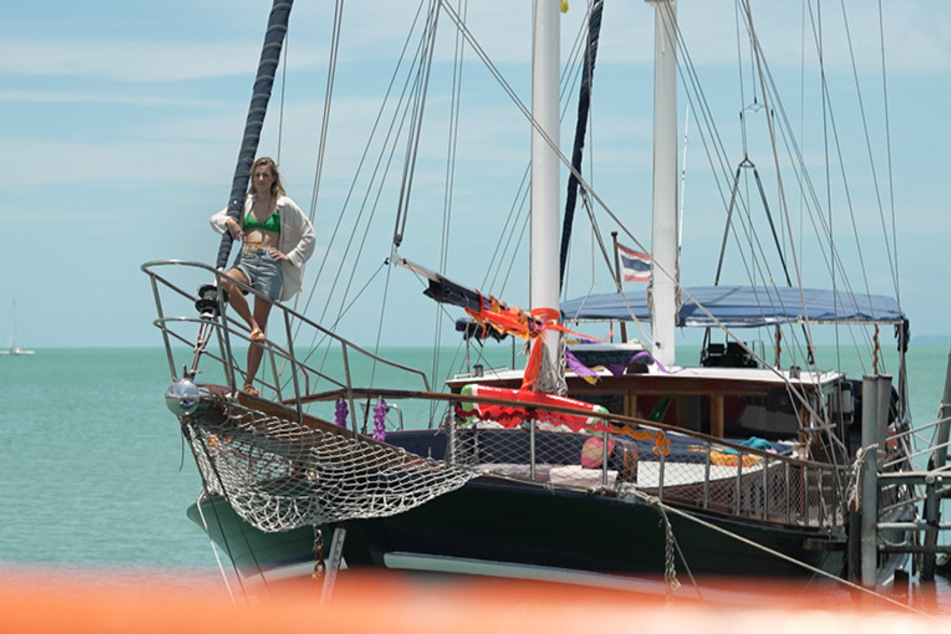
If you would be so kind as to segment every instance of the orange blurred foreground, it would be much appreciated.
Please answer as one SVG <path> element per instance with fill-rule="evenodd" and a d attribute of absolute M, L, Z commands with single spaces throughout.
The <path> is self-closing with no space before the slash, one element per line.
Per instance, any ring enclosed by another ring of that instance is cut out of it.
<path fill-rule="evenodd" d="M 678 599 L 670 603 L 659 597 L 561 585 L 485 579 L 408 580 L 391 575 L 341 574 L 332 601 L 321 607 L 319 583 L 295 583 L 272 589 L 271 595 L 232 603 L 219 580 L 136 575 L 79 575 L 0 571 L 0 632 L 83 633 L 134 632 L 138 633 L 223 632 L 230 634 L 272 632 L 386 633 L 533 634 L 603 632 L 749 632 L 767 630 L 772 634 L 809 631 L 872 631 L 892 634 L 937 632 L 941 622 L 931 616 L 860 600 L 827 599 L 822 593 L 793 595 L 778 588 L 755 587 L 757 599 L 751 600 L 750 587 L 736 589 L 737 602 L 715 603 Z"/>

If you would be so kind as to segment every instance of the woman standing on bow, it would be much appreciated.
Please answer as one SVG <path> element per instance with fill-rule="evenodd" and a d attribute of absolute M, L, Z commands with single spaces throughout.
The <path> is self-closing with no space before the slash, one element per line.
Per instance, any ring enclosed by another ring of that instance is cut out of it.
<path fill-rule="evenodd" d="M 241 248 L 231 268 L 222 276 L 222 285 L 229 295 L 231 307 L 248 323 L 252 343 L 249 347 L 244 391 L 255 395 L 259 392 L 254 386 L 254 381 L 263 353 L 262 343 L 266 338 L 265 332 L 272 302 L 277 300 L 286 301 L 300 291 L 305 263 L 313 253 L 315 245 L 315 233 L 312 224 L 292 199 L 285 195 L 277 165 L 270 157 L 261 157 L 254 162 L 251 169 L 251 183 L 240 221 L 228 216 L 226 209 L 212 216 L 211 225 L 219 233 L 229 231 L 233 239 L 242 241 Z M 256 295 L 252 312 L 244 294 L 233 280 L 249 286 L 263 295 Z"/>

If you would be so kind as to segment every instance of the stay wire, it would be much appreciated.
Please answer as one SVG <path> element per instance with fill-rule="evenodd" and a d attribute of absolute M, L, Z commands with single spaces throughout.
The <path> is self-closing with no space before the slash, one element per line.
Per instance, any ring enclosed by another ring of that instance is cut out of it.
<path fill-rule="evenodd" d="M 325 248 L 328 256 L 332 251 L 346 216 L 345 212 L 354 196 L 356 188 L 368 159 L 377 130 L 380 126 L 392 93 L 403 65 L 424 5 L 426 0 L 421 1 L 409 34 L 405 40 L 398 61 L 386 90 L 358 164 L 330 237 Z M 325 267 L 330 259 L 325 256 L 321 261 L 313 282 L 307 305 L 311 302 Z M 385 156 L 385 152 L 380 152 L 375 166 L 370 177 L 371 184 L 377 180 L 381 164 Z M 358 229 L 366 204 L 366 196 L 351 231 L 350 242 Z M 329 291 L 329 295 L 333 296 L 342 270 L 338 267 L 336 271 L 335 279 Z M 384 147 L 389 145 L 389 140 L 395 128 L 392 122 L 383 142 Z M 403 86 L 403 92 L 398 100 L 400 105 L 405 97 L 408 84 L 408 79 Z M 321 318 L 325 315 L 330 303 L 326 301 Z"/>
<path fill-rule="evenodd" d="M 344 317 L 346 317 L 359 299 L 363 296 L 382 270 L 387 267 L 386 263 L 381 263 L 371 274 L 350 300 L 350 302 L 341 308 L 335 321 L 330 324 L 327 329 L 333 331 L 338 328 Z M 318 332 L 314 337 L 310 346 L 307 352 L 303 357 L 301 363 L 306 365 L 312 357 L 315 355 L 325 342 L 331 342 L 335 341 L 327 333 L 322 334 Z M 323 369 L 332 350 L 329 347 L 324 349 L 324 355 L 319 368 Z"/>
<path fill-rule="evenodd" d="M 439 271 L 445 273 L 447 268 L 452 222 L 452 210 L 455 176 L 456 156 L 460 115 L 460 108 L 463 72 L 464 47 L 461 36 L 457 30 L 455 38 L 449 123 L 446 168 L 446 184 L 444 195 L 440 242 Z M 434 341 L 432 363 L 432 376 L 434 383 L 439 374 L 439 364 L 442 335 L 441 321 L 443 313 L 439 309 L 440 304 L 436 302 L 434 313 Z M 459 0 L 461 14 L 464 20 L 468 12 L 468 0 Z M 435 410 L 435 403 L 430 403 L 431 418 Z"/>
<path fill-rule="evenodd" d="M 787 130 L 791 129 L 782 104 L 782 100 L 777 97 L 774 107 L 784 125 L 779 126 L 779 130 L 783 137 L 787 142 L 793 158 L 793 165 L 797 165 L 796 160 L 801 168 L 796 173 L 801 177 L 801 183 L 809 184 L 808 176 L 803 164 L 802 155 L 797 146 L 794 138 L 785 136 Z M 762 71 L 763 80 L 761 84 L 763 87 L 765 99 L 767 87 L 774 95 L 778 95 L 772 76 L 765 61 L 760 58 Z M 845 273 L 844 268 L 838 269 L 834 267 L 830 267 L 830 271 L 838 270 L 842 270 L 844 283 L 849 290 L 850 295 L 854 298 L 854 292 L 851 291 L 851 286 Z M 785 202 L 785 198 L 783 198 L 783 208 L 789 232 L 791 232 L 791 226 L 789 226 L 788 206 Z M 801 279 L 800 266 L 796 264 L 797 277 L 800 281 L 801 288 Z M 833 251 L 833 261 L 839 258 L 837 249 Z M 830 238 L 830 242 L 835 242 L 832 240 L 831 227 L 827 229 Z M 796 259 L 796 250 L 794 246 L 792 250 L 794 259 Z M 758 42 L 755 49 L 759 50 Z"/>
<path fill-rule="evenodd" d="M 397 210 L 396 226 L 394 230 L 393 246 L 398 248 L 404 235 L 409 212 L 409 206 L 422 127 L 422 122 L 428 90 L 435 45 L 435 36 L 437 29 L 439 12 L 438 7 L 439 0 L 434 0 L 430 7 L 422 40 L 422 60 L 417 67 L 416 81 L 414 83 L 415 104 L 412 113 L 405 158 L 403 165 L 403 176 Z"/>
<path fill-rule="evenodd" d="M 335 328 L 357 299 L 354 299 L 347 303 L 368 235 L 368 230 L 381 196 L 385 178 L 397 148 L 396 142 L 405 123 L 407 112 L 403 107 L 410 85 L 411 71 L 403 85 L 396 110 L 382 145 L 384 149 L 389 147 L 389 154 L 381 150 L 370 176 L 370 185 L 366 190 L 343 254 L 342 261 L 347 261 L 357 235 L 362 236 L 355 262 L 351 265 L 345 286 L 344 295 L 333 323 Z M 357 172 L 352 180 L 343 205 L 344 210 L 348 207 L 353 196 L 373 144 L 373 139 L 386 111 L 390 95 L 397 80 L 416 26 L 425 0 L 420 5 L 420 10 L 416 15 L 411 32 L 404 43 L 404 47 L 379 110 L 359 163 Z M 338 266 L 328 294 L 328 300 L 334 295 L 345 270 Z M 342 224 L 345 213 L 341 212 L 338 216 L 331 241 L 327 248 L 327 255 L 331 253 L 333 243 Z M 324 257 L 309 296 L 313 297 L 324 267 L 330 258 Z M 326 301 L 319 320 L 323 321 L 333 302 Z M 366 229 L 362 231 L 364 215 L 369 205 L 371 210 Z M 359 297 L 365 290 L 369 282 L 358 293 Z M 316 345 L 318 337 L 315 335 L 312 345 Z M 402 118 L 397 122 L 398 114 L 402 112 Z M 370 279 L 376 278 L 376 272 Z M 324 362 L 328 359 L 325 353 Z"/>
<path fill-rule="evenodd" d="M 722 141 L 718 135 L 716 125 L 712 123 L 709 106 L 700 83 L 690 59 L 690 54 L 677 31 L 677 40 L 680 44 L 681 59 L 685 61 L 679 71 L 687 89 L 688 99 L 695 110 L 701 112 L 701 119 L 706 121 L 706 127 L 700 126 L 701 140 L 711 165 L 715 166 L 714 155 L 710 151 L 710 145 L 705 130 L 709 130 L 713 143 L 725 181 L 735 180 L 728 170 Z M 746 244 L 758 244 L 760 257 L 756 258 L 756 250 L 752 254 L 752 262 L 748 262 L 745 255 L 746 251 L 737 233 L 733 231 L 733 239 L 737 244 L 737 250 L 749 279 L 771 280 L 773 276 L 768 270 L 769 265 L 761 242 L 756 235 L 755 226 L 752 222 L 748 200 L 751 196 L 743 194 L 736 196 L 735 203 L 737 210 L 737 222 L 746 235 Z M 725 198 L 720 181 L 716 181 L 719 188 L 725 205 Z M 745 118 L 741 118 L 741 126 L 745 129 Z M 741 96 L 741 100 L 745 109 L 746 99 Z M 761 271 L 760 266 L 767 266 L 767 271 Z M 740 50 L 738 35 L 736 47 Z M 742 72 L 740 72 L 742 85 Z"/>
<path fill-rule="evenodd" d="M 686 43 L 679 25 L 675 24 L 674 30 L 664 33 L 669 40 L 677 43 L 677 71 L 687 96 L 689 105 L 698 118 L 698 126 L 709 163 L 714 172 L 720 172 L 721 178 L 714 180 L 725 208 L 727 199 L 722 183 L 731 181 L 732 169 L 725 150 L 725 145 L 721 137 L 713 114 Z M 671 9 L 665 5 L 657 5 L 657 9 L 671 13 Z M 674 21 L 672 17 L 664 22 L 668 26 Z M 710 139 L 705 139 L 708 134 Z"/>
<path fill-rule="evenodd" d="M 366 189 L 343 253 L 340 258 L 341 262 L 351 261 L 349 254 L 354 249 L 357 236 L 361 237 L 347 277 L 347 281 L 342 291 L 343 297 L 334 323 L 338 323 L 350 292 L 369 233 L 368 229 L 376 212 L 385 182 L 385 177 L 393 161 L 397 147 L 397 141 L 409 115 L 409 108 L 404 106 L 412 85 L 411 81 L 414 75 L 412 69 L 416 65 L 411 65 L 410 71 L 407 75 L 394 114 L 382 144 L 384 150 L 389 147 L 388 151 L 381 151 L 370 175 L 370 184 Z M 373 143 L 373 139 L 385 112 L 389 98 L 405 59 L 406 50 L 412 40 L 412 33 L 405 42 L 403 52 L 399 60 L 360 161 L 360 166 L 352 181 L 343 208 L 348 207 Z M 319 320 L 323 321 L 332 304 L 329 299 L 335 294 L 345 272 L 343 267 L 338 266 Z M 421 3 L 413 24 L 414 31 L 426 0 Z M 338 215 L 337 228 L 342 224 L 344 213 Z M 326 257 L 321 264 L 321 272 L 328 261 Z M 319 281 L 320 271 L 314 283 L 313 290 Z M 424 44 L 418 43 L 417 52 L 422 48 Z M 364 225 L 364 217 L 368 213 L 365 230 Z M 334 236 L 338 233 L 336 226 Z"/>
<path fill-rule="evenodd" d="M 336 0 L 333 21 L 330 52 L 328 63 L 328 71 L 325 86 L 325 94 L 317 152 L 309 217 L 310 221 L 314 223 L 322 178 L 329 127 L 332 101 L 334 92 L 336 71 L 338 62 L 343 16 L 344 0 Z"/>
<path fill-rule="evenodd" d="M 831 126 L 833 139 L 839 161 L 844 193 L 855 238 L 856 249 L 860 264 L 859 268 L 865 288 L 866 294 L 870 293 L 870 288 L 862 245 L 858 238 L 859 233 L 850 189 L 845 169 L 845 161 L 842 154 L 841 143 L 828 85 L 823 71 L 821 75 L 822 79 L 823 102 L 828 105 L 828 116 L 827 120 Z M 833 279 L 837 279 L 836 271 L 841 271 L 841 280 L 853 302 L 857 304 L 855 292 L 838 249 L 832 248 L 831 253 L 831 264 L 827 263 Z M 821 50 L 821 27 L 816 25 L 816 19 L 810 10 L 817 50 Z M 831 217 L 828 224 L 822 222 L 822 216 L 818 216 L 824 232 L 829 236 L 830 242 L 834 245 Z M 863 107 L 863 122 L 866 132 L 866 145 L 871 153 L 871 146 L 867 129 L 867 125 Z M 853 72 L 856 76 L 856 87 L 861 104 L 861 90 L 857 80 L 857 72 L 854 66 L 854 53 L 853 55 Z M 878 183 L 874 171 L 874 163 L 872 163 L 873 179 Z M 850 51 L 852 51 L 850 34 L 848 38 Z M 820 66 L 824 64 L 821 54 L 819 60 Z M 884 233 L 887 237 L 888 230 L 883 226 Z M 848 33 L 847 19 L 846 15 L 846 29 Z M 831 185 L 831 180 L 827 175 L 827 179 Z M 831 200 L 828 204 L 831 210 Z"/>
<path fill-rule="evenodd" d="M 530 164 L 525 169 L 520 183 L 510 205 L 508 213 L 500 231 L 501 237 L 496 243 L 489 260 L 494 266 L 487 267 L 481 286 L 484 292 L 489 292 L 500 294 L 505 289 L 497 286 L 500 274 L 514 267 L 504 265 L 503 262 L 514 262 L 514 254 L 509 258 L 508 254 L 516 234 L 516 228 L 520 218 L 523 222 L 523 226 L 528 221 L 527 202 L 529 194 L 530 172 Z"/>
<path fill-rule="evenodd" d="M 888 229 L 885 216 L 885 211 L 871 139 L 865 105 L 858 72 L 848 15 L 846 9 L 844 0 L 840 0 L 844 26 L 847 38 L 857 101 L 859 106 L 869 164 L 883 233 L 888 261 L 893 282 L 895 285 L 897 294 L 897 270 L 892 251 L 892 245 L 888 240 Z"/>
<path fill-rule="evenodd" d="M 748 192 L 746 195 L 737 195 L 734 202 L 737 207 L 736 217 L 738 226 L 742 227 L 747 237 L 747 244 L 755 244 L 759 246 L 759 257 L 756 257 L 756 252 L 752 252 L 753 257 L 752 262 L 747 262 L 744 253 L 744 249 L 737 232 L 733 232 L 733 238 L 737 245 L 737 251 L 750 279 L 762 279 L 767 282 L 775 276 L 770 272 L 769 258 L 766 257 L 761 241 L 756 236 L 755 225 L 752 221 L 748 199 L 753 199 Z M 753 103 L 759 107 L 755 108 L 747 106 L 748 100 L 745 96 L 741 96 L 742 109 L 741 118 L 741 129 L 743 130 L 744 154 L 748 152 L 746 146 L 748 114 L 763 111 L 768 119 L 771 115 L 764 95 L 764 104 L 760 104 L 754 92 Z M 752 167 L 757 180 L 757 188 L 762 187 L 754 164 L 745 165 L 750 160 L 746 157 L 737 170 L 736 180 L 741 176 L 740 168 L 744 176 L 743 181 L 748 189 L 748 170 L 743 168 Z M 751 69 L 755 67 L 754 61 L 759 62 L 756 52 L 755 32 L 749 26 L 750 16 L 747 14 L 746 28 L 749 33 L 750 48 L 754 51 L 750 56 Z M 764 206 L 774 237 L 774 242 L 779 250 L 780 263 L 783 264 L 783 250 L 780 244 L 779 236 L 776 235 L 769 211 L 768 203 L 761 197 L 761 202 Z M 737 41 L 738 56 L 742 59 L 742 48 L 739 43 L 740 19 L 740 4 L 737 2 L 735 13 L 738 34 Z M 698 81 L 698 94 L 706 107 Z M 731 191 L 740 191 L 735 188 L 740 182 L 735 181 L 734 187 Z M 701 136 L 706 146 L 706 140 L 701 127 Z M 741 70 L 740 75 L 741 86 L 743 85 L 742 78 L 743 74 Z M 745 93 L 745 88 L 740 91 Z M 742 70 L 742 62 L 739 66 Z M 786 270 L 785 264 L 782 270 Z M 760 269 L 765 266 L 765 270 Z"/>
<path fill-rule="evenodd" d="M 703 90 L 690 59 L 690 55 L 685 46 L 683 38 L 677 36 L 678 50 L 682 53 L 680 58 L 687 61 L 678 64 L 678 69 L 685 84 L 688 88 L 692 88 L 699 99 L 692 99 L 694 109 L 706 123 L 706 128 L 701 126 L 701 136 L 704 148 L 713 167 L 718 163 L 723 174 L 729 175 L 723 143 L 719 136 L 716 125 L 712 123 L 712 117 L 707 100 L 703 96 Z M 597 201 L 610 217 L 612 217 L 631 239 L 643 249 L 643 246 L 624 226 L 600 199 L 594 191 L 590 190 L 593 198 Z M 716 181 L 724 203 L 726 198 L 720 180 Z M 700 310 L 704 312 L 712 319 L 712 315 L 701 305 Z M 717 142 L 711 143 L 707 137 L 708 133 Z M 687 296 L 693 299 L 687 291 L 681 287 L 682 292 Z M 740 344 L 744 343 L 734 334 L 730 333 Z M 719 324 L 724 331 L 729 332 L 723 325 Z M 673 33 L 667 35 L 673 40 Z M 670 10 L 662 6 L 660 10 Z"/>
<path fill-rule="evenodd" d="M 811 193 L 811 198 L 818 209 L 820 206 L 810 181 L 802 159 L 802 154 L 793 136 L 787 134 L 791 128 L 782 105 L 782 101 L 776 99 L 776 110 L 783 124 L 779 129 L 789 150 L 795 172 L 798 177 L 804 193 Z M 846 272 L 846 267 L 842 262 L 838 249 L 833 249 L 831 259 L 826 260 L 828 270 L 832 273 L 838 271 L 842 273 L 842 278 L 850 294 L 854 299 L 854 294 Z M 819 225 L 823 228 L 821 232 L 828 236 L 830 242 L 834 243 L 831 226 L 825 221 L 821 215 L 815 216 L 810 214 L 814 224 L 819 218 Z M 768 67 L 764 62 L 765 74 L 768 79 L 768 84 L 775 93 L 775 88 Z M 829 94 L 826 89 L 825 95 Z M 816 226 L 817 232 L 820 227 Z M 826 252 L 822 252 L 824 257 Z M 843 180 L 845 176 L 843 171 Z"/>
<path fill-rule="evenodd" d="M 325 152 L 330 116 L 333 91 L 335 84 L 335 79 L 343 14 L 343 0 L 337 0 L 334 14 L 331 39 L 331 44 L 325 88 L 325 96 L 317 154 L 317 159 L 313 181 L 311 198 L 308 215 L 310 222 L 315 225 L 316 209 L 323 169 L 323 159 Z M 282 73 L 281 112 L 278 137 L 278 165 L 280 162 L 283 134 L 283 121 L 285 97 L 289 34 L 285 35 L 284 62 Z M 307 309 L 313 296 L 312 289 L 304 303 L 303 312 Z M 294 306 L 296 310 L 302 296 L 299 294 L 294 296 Z M 297 324 L 294 328 L 295 335 L 300 332 L 301 324 Z M 278 375 L 283 375 L 283 366 Z"/>
<path fill-rule="evenodd" d="M 703 91 L 690 60 L 689 52 L 683 44 L 683 38 L 678 38 L 683 64 L 678 64 L 679 71 L 687 89 L 687 93 L 695 111 L 699 111 L 701 120 L 707 124 L 700 126 L 701 141 L 711 165 L 715 167 L 718 162 L 714 157 L 720 157 L 719 163 L 724 174 L 728 174 L 725 161 L 725 155 L 722 151 L 722 143 L 710 116 L 707 102 L 703 95 Z M 804 163 L 801 155 L 793 140 L 791 147 L 794 155 L 799 157 L 798 164 L 804 167 Z M 771 80 L 768 69 L 763 59 L 763 65 L 765 69 L 765 76 L 770 79 L 764 86 L 771 86 Z M 716 181 L 725 204 L 726 199 L 719 181 Z M 776 107 L 784 118 L 780 100 Z M 741 204 L 745 208 L 747 203 L 741 195 Z M 784 139 L 788 140 L 785 135 L 785 129 L 780 127 Z M 783 214 L 787 219 L 787 231 L 788 229 L 788 214 Z M 743 248 L 737 250 L 742 254 Z M 717 141 L 711 145 L 711 140 Z M 736 338 L 733 334 L 729 336 Z"/>
<path fill-rule="evenodd" d="M 512 102 L 529 122 L 542 139 L 565 167 L 575 174 L 581 186 L 587 189 L 592 197 L 634 244 L 642 250 L 646 249 L 643 244 L 626 226 L 610 208 L 602 198 L 593 190 L 581 174 L 571 166 L 570 162 L 550 137 L 533 118 L 530 111 L 519 98 L 514 90 L 491 61 L 485 51 L 449 5 L 443 5 L 443 8 L 463 34 L 469 44 L 486 67 L 509 97 Z M 657 267 L 660 273 L 670 275 L 670 271 L 665 271 Z"/>
<path fill-rule="evenodd" d="M 845 170 L 845 162 L 842 151 L 841 142 L 834 112 L 831 102 L 831 97 L 824 69 L 821 74 L 822 82 L 823 103 L 827 104 L 828 112 L 826 119 L 831 128 L 831 136 L 839 163 L 843 186 L 843 192 L 846 198 L 846 204 L 856 241 L 856 248 L 865 289 L 867 295 L 870 291 L 862 246 L 858 238 L 858 229 L 851 192 Z M 867 148 L 871 151 L 867 126 L 857 75 L 855 75 L 857 91 L 865 132 Z M 855 74 L 854 56 L 847 18 L 844 14 L 847 39 L 853 62 L 853 74 Z M 834 236 L 834 227 L 832 219 L 832 204 L 831 199 L 827 202 L 830 212 L 828 228 L 830 236 Z M 821 20 L 818 25 L 817 40 L 821 48 Z M 827 174 L 828 188 L 828 195 L 831 197 L 831 179 Z M 834 281 L 837 268 L 833 265 L 832 272 Z M 874 162 L 872 162 L 873 180 L 877 180 L 874 173 Z M 824 66 L 824 60 L 820 56 L 820 66 Z M 847 286 L 854 299 L 851 287 Z M 827 160 L 827 165 L 832 163 Z M 835 254 L 835 248 L 831 251 Z"/>
<path fill-rule="evenodd" d="M 712 160 L 714 156 L 718 157 L 720 168 L 723 174 L 729 175 L 724 146 L 712 118 L 707 100 L 703 96 L 703 90 L 685 45 L 684 38 L 679 37 L 679 26 L 677 33 L 669 33 L 668 38 L 678 42 L 678 51 L 682 52 L 683 65 L 678 60 L 678 69 L 684 82 L 695 90 L 699 107 L 694 105 L 695 111 L 699 111 L 706 122 L 709 134 L 716 142 L 712 144 L 713 154 L 710 153 L 711 144 L 707 143 L 701 125 L 701 135 L 712 167 L 716 167 L 717 161 Z M 714 323 L 719 328 L 765 366 L 769 368 L 780 378 L 785 380 L 785 376 L 760 357 L 739 337 L 712 315 L 707 308 L 695 300 L 687 290 L 681 286 L 681 293 L 696 304 L 700 311 L 707 315 Z M 787 381 L 787 389 L 795 396 L 794 400 L 801 403 L 807 408 L 811 407 L 804 394 Z M 753 31 L 750 33 L 755 49 L 758 45 Z M 721 192 L 721 198 L 725 199 L 720 181 L 716 182 Z M 658 5 L 659 10 L 671 11 L 668 7 Z M 748 21 L 748 28 L 752 29 L 752 25 Z M 673 20 L 667 20 L 668 25 Z M 763 106 L 768 109 L 768 103 Z M 788 214 L 785 215 L 788 223 Z"/>
<path fill-rule="evenodd" d="M 495 264 L 488 268 L 482 284 L 484 290 L 501 296 L 504 292 L 522 243 L 521 238 L 527 229 L 528 223 L 528 204 L 531 163 L 530 159 L 526 166 L 520 183 L 500 232 L 500 239 L 496 242 L 494 251 L 489 260 Z M 579 81 L 583 65 L 581 59 L 586 32 L 586 25 L 583 20 L 577 31 L 568 59 L 568 70 L 560 76 L 560 100 L 562 104 L 560 116 L 560 121 L 564 121 L 571 104 L 570 97 Z M 499 277 L 505 274 L 501 286 L 497 286 Z M 520 219 L 522 223 L 520 232 L 515 230 Z M 515 249 L 510 253 L 514 241 Z M 589 12 L 592 5 L 589 0 Z"/>
<path fill-rule="evenodd" d="M 899 267 L 899 253 L 897 243 L 897 232 L 894 193 L 894 184 L 891 144 L 890 123 L 890 114 L 886 73 L 885 44 L 882 2 L 879 0 L 878 4 L 879 20 L 879 39 L 881 46 L 881 67 L 882 77 L 883 111 L 885 123 L 886 152 L 888 171 L 889 204 L 892 229 L 892 237 L 895 261 L 893 274 L 895 275 L 894 283 L 896 296 L 899 306 L 901 306 L 901 296 L 900 279 L 897 274 Z"/>
<path fill-rule="evenodd" d="M 808 347 L 810 364 L 815 372 L 819 372 L 818 361 L 812 353 L 815 339 L 812 334 L 812 327 L 804 294 L 803 277 L 798 251 L 794 243 L 790 243 L 789 248 L 804 316 L 801 326 Z M 789 236 L 793 235 L 791 220 L 782 175 L 782 168 L 777 149 L 777 135 L 772 116 L 767 116 L 767 121 L 773 161 L 775 166 L 780 208 Z M 744 0 L 749 30 L 753 44 L 753 48 L 763 99 L 763 105 L 768 115 L 770 114 L 770 102 L 767 95 L 768 86 L 766 62 L 763 58 L 761 46 L 756 34 L 749 0 Z M 825 400 L 820 400 L 819 407 L 821 414 L 818 419 L 825 422 L 828 414 Z M 823 434 L 822 438 L 827 438 L 828 434 Z M 792 390 L 791 382 L 787 389 Z M 833 277 L 833 291 L 835 289 Z"/>
<path fill-rule="evenodd" d="M 484 52 L 466 28 L 459 18 L 447 4 L 442 6 L 463 33 L 466 39 L 489 69 L 503 88 L 509 95 L 513 102 L 521 110 L 537 130 L 537 124 L 532 119 L 530 114 L 501 75 L 488 59 Z M 633 242 L 643 249 L 643 244 L 631 233 L 597 194 L 594 190 L 589 187 L 582 177 L 578 174 L 580 183 L 589 191 L 592 197 L 618 225 Z M 560 158 L 563 164 L 571 168 L 569 163 L 547 135 L 541 131 L 541 135 Z M 699 309 L 703 312 L 722 328 L 728 330 L 713 317 L 706 308 L 701 305 Z M 721 142 L 714 146 L 720 152 L 719 148 L 723 147 Z M 716 134 L 716 127 L 711 125 L 711 130 Z M 798 400 L 802 401 L 804 397 L 798 393 Z M 682 288 L 685 295 L 690 296 L 689 292 Z M 663 274 L 671 274 L 665 271 L 659 271 Z M 742 341 L 737 337 L 738 342 L 742 345 Z M 788 214 L 786 214 L 787 224 L 788 226 Z M 784 376 L 777 372 L 778 377 Z M 682 42 L 682 37 L 677 39 Z"/>
<path fill-rule="evenodd" d="M 613 255 L 609 250 L 604 241 L 589 197 L 586 194 L 582 196 L 582 202 L 592 227 L 592 233 L 596 240 L 605 266 L 609 270 L 613 270 Z M 626 307 L 633 323 L 644 338 L 645 341 L 650 339 L 647 329 L 643 323 L 632 310 L 625 294 L 621 293 L 620 296 Z M 570 318 L 566 314 L 566 319 Z"/>

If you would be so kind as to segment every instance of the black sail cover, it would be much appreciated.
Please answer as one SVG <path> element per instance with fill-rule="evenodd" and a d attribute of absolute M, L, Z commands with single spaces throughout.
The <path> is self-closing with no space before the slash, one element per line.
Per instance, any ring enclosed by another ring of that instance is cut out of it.
<path fill-rule="evenodd" d="M 565 211 L 560 249 L 560 271 L 559 284 L 563 286 L 575 210 L 579 183 L 575 173 L 581 171 L 585 136 L 589 111 L 594 68 L 597 54 L 602 15 L 603 0 L 595 0 L 589 15 L 587 40 L 579 95 L 577 116 L 572 159 L 573 170 L 569 177 L 567 189 Z"/>

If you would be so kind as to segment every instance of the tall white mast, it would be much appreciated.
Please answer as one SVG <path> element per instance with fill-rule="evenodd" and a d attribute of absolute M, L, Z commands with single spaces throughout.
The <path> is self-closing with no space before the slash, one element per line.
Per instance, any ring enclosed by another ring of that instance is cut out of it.
<path fill-rule="evenodd" d="M 647 0 L 655 9 L 654 139 L 653 144 L 653 181 L 651 311 L 651 326 L 654 357 L 665 365 L 674 365 L 676 356 L 675 330 L 678 311 L 678 289 L 679 267 L 677 199 L 677 113 L 676 56 L 676 0 Z"/>
<path fill-rule="evenodd" d="M 530 276 L 530 301 L 532 309 L 541 308 L 559 309 L 559 216 L 560 162 L 555 150 L 559 145 L 559 103 L 560 57 L 559 33 L 560 23 L 560 0 L 534 0 L 533 12 L 532 91 L 532 113 L 535 123 L 532 130 L 531 171 L 531 241 Z M 559 332 L 549 332 L 544 336 L 549 360 L 558 360 Z"/>

